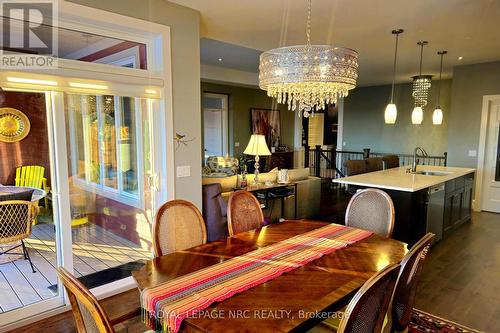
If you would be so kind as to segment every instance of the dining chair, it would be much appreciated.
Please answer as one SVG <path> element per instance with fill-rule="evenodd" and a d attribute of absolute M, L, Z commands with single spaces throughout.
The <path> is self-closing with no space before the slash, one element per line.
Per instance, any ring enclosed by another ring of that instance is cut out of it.
<path fill-rule="evenodd" d="M 387 267 L 369 279 L 359 290 L 354 296 L 344 312 L 345 316 L 340 321 L 337 333 L 365 332 L 371 332 L 378 333 L 382 331 L 385 317 L 399 272 L 400 266 L 398 263 Z"/>
<path fill-rule="evenodd" d="M 387 169 L 391 168 L 395 168 L 400 166 L 399 158 L 398 155 L 385 155 L 387 156 L 383 156 L 382 159 L 385 163 L 386 161 L 386 167 Z"/>
<path fill-rule="evenodd" d="M 1 252 L 0 255 L 12 253 L 15 248 L 22 247 L 23 252 L 18 254 L 24 256 L 24 259 L 29 261 L 33 273 L 37 272 L 36 271 L 29 255 L 28 249 L 25 245 L 24 240 L 30 236 L 32 232 L 32 227 L 33 221 L 36 217 L 38 215 L 39 209 L 33 202 L 20 200 L 9 200 L 7 201 L 0 201 L 0 245 L 13 243 L 14 242 L 19 242 L 21 243 Z"/>
<path fill-rule="evenodd" d="M 424 261 L 426 257 L 428 250 L 435 235 L 431 233 L 427 233 L 424 237 L 417 242 L 404 257 L 401 263 L 401 267 L 394 293 L 390 312 L 392 324 L 391 332 L 406 332 L 410 321 L 416 294 L 418 282 L 420 277 Z"/>
<path fill-rule="evenodd" d="M 347 207 L 345 217 L 345 225 L 371 231 L 381 236 L 391 238 L 394 227 L 395 214 L 393 201 L 387 193 L 378 189 L 367 188 L 359 191 L 353 195 Z"/>
<path fill-rule="evenodd" d="M 162 205 L 157 212 L 153 229 L 153 244 L 156 257 L 173 252 L 189 248 L 207 243 L 207 233 L 205 224 L 202 215 L 196 206 L 190 202 L 185 200 L 172 200 Z"/>
<path fill-rule="evenodd" d="M 114 326 L 124 322 L 136 318 L 136 322 L 131 322 L 135 327 L 140 319 L 140 309 L 135 309 L 113 320 L 111 320 L 95 297 L 83 284 L 64 268 L 60 267 L 56 270 L 67 292 L 75 321 L 76 327 L 78 333 L 119 333 L 119 330 L 115 330 Z M 141 325 L 142 327 L 141 332 L 151 332 L 145 325 Z M 127 333 L 128 331 L 127 327 L 122 327 Z"/>
<path fill-rule="evenodd" d="M 345 172 L 346 172 L 346 176 L 352 176 L 360 174 L 367 173 L 368 171 L 366 160 L 362 159 L 360 160 L 348 160 L 344 162 Z M 354 185 L 347 185 L 347 192 L 350 196 L 351 195 L 355 194 L 359 187 Z"/>
<path fill-rule="evenodd" d="M 351 176 L 368 172 L 367 167 L 366 161 L 363 159 L 359 160 L 348 160 L 344 162 L 344 166 L 346 170 L 346 176 Z"/>
<path fill-rule="evenodd" d="M 264 216 L 259 202 L 253 194 L 244 190 L 233 192 L 231 195 L 228 202 L 228 210 L 227 214 L 229 235 L 232 236 L 238 233 L 249 231 L 262 227 L 264 222 Z"/>
<path fill-rule="evenodd" d="M 368 172 L 372 172 L 382 170 L 383 168 L 383 159 L 380 157 L 373 157 L 365 159 L 367 170 Z"/>

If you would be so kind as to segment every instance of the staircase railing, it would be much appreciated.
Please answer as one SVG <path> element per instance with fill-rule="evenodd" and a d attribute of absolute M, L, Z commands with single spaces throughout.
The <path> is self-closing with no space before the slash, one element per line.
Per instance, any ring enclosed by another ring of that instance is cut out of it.
<path fill-rule="evenodd" d="M 401 166 L 406 165 L 411 165 L 413 157 L 413 154 L 401 153 L 385 153 L 373 152 L 368 148 L 363 149 L 363 151 L 354 151 L 330 149 L 326 149 L 318 145 L 313 148 L 305 147 L 305 157 L 304 155 L 305 166 L 310 168 L 310 175 L 323 178 L 340 178 L 346 176 L 346 171 L 343 163 L 348 160 L 354 160 L 363 159 L 371 157 L 382 157 L 386 155 L 397 155 Z M 419 164 L 423 165 L 446 166 L 447 164 L 447 152 L 444 152 L 443 155 L 435 156 L 437 155 L 423 157 L 419 157 Z"/>

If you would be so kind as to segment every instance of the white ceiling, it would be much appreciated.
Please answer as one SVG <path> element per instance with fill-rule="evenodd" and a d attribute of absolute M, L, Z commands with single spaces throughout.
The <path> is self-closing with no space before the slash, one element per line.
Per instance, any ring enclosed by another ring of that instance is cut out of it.
<path fill-rule="evenodd" d="M 359 85 L 363 86 L 390 83 L 392 76 L 392 68 L 394 40 L 390 30 L 401 27 L 406 30 L 400 37 L 400 50 L 398 62 L 398 82 L 409 81 L 410 76 L 417 74 L 419 58 L 418 40 L 428 40 L 429 44 L 424 51 L 424 74 L 439 74 L 439 63 L 438 50 L 449 50 L 444 64 L 446 76 L 450 76 L 452 67 L 456 65 L 486 62 L 500 60 L 500 0 L 313 0 L 312 19 L 312 42 L 318 44 L 326 43 L 356 49 L 359 53 L 360 72 Z M 254 68 L 256 50 L 261 51 L 285 45 L 301 44 L 305 42 L 305 22 L 306 0 L 169 0 L 175 3 L 198 10 L 201 14 L 201 37 L 249 48 L 248 55 L 231 62 L 230 67 L 248 71 Z M 225 58 L 224 52 L 231 52 L 233 45 L 220 45 L 204 51 L 202 42 L 202 62 L 223 65 L 214 58 Z"/>

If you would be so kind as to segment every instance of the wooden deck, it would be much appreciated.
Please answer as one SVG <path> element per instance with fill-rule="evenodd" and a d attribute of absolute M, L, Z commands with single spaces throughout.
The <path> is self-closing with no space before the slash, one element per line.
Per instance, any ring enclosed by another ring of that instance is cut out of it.
<path fill-rule="evenodd" d="M 37 272 L 32 272 L 28 261 L 21 257 L 17 260 L 7 263 L 0 264 L 0 313 L 8 311 L 46 299 L 54 297 L 54 293 L 48 287 L 57 283 L 56 261 L 55 233 L 53 224 L 39 224 L 34 226 L 32 236 L 26 242 L 30 256 Z M 94 224 L 89 224 L 72 230 L 73 244 L 73 256 L 75 275 L 78 277 L 120 265 L 125 263 L 142 259 L 150 259 L 152 256 L 150 251 L 141 247 Z"/>

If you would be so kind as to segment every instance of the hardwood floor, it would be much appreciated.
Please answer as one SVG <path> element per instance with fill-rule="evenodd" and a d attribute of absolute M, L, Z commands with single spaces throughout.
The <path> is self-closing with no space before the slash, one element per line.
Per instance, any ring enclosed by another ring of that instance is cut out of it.
<path fill-rule="evenodd" d="M 432 248 L 425 264 L 419 288 L 415 307 L 422 310 L 486 332 L 500 332 L 500 214 L 482 212 L 473 214 L 472 223 L 463 226 L 457 230 L 448 238 Z"/>
<path fill-rule="evenodd" d="M 484 213 L 474 213 L 472 223 L 464 225 L 448 238 L 435 246 L 430 251 L 424 269 L 416 301 L 416 308 L 471 327 L 488 332 L 500 332 L 500 253 L 500 214 Z M 73 320 L 70 312 L 45 320 L 43 325 L 36 323 L 14 332 L 27 332 L 42 333 L 49 332 L 59 333 L 74 332 Z M 128 307 L 138 305 L 139 297 L 137 291 L 133 290 L 102 301 L 111 317 Z"/>
<path fill-rule="evenodd" d="M 72 313 L 73 312 L 70 311 L 51 317 L 42 321 L 38 322 L 7 332 L 8 333 L 17 333 L 21 332 L 38 333 L 75 333 L 76 329 Z M 137 289 L 134 289 L 106 299 L 100 302 L 110 319 L 118 318 L 122 315 L 128 313 L 131 309 L 140 308 L 139 293 Z M 139 316 L 127 322 L 129 330 L 123 330 L 128 333 L 143 332 L 146 330 L 145 329 L 141 322 Z M 126 325 L 120 324 L 121 328 Z"/>

